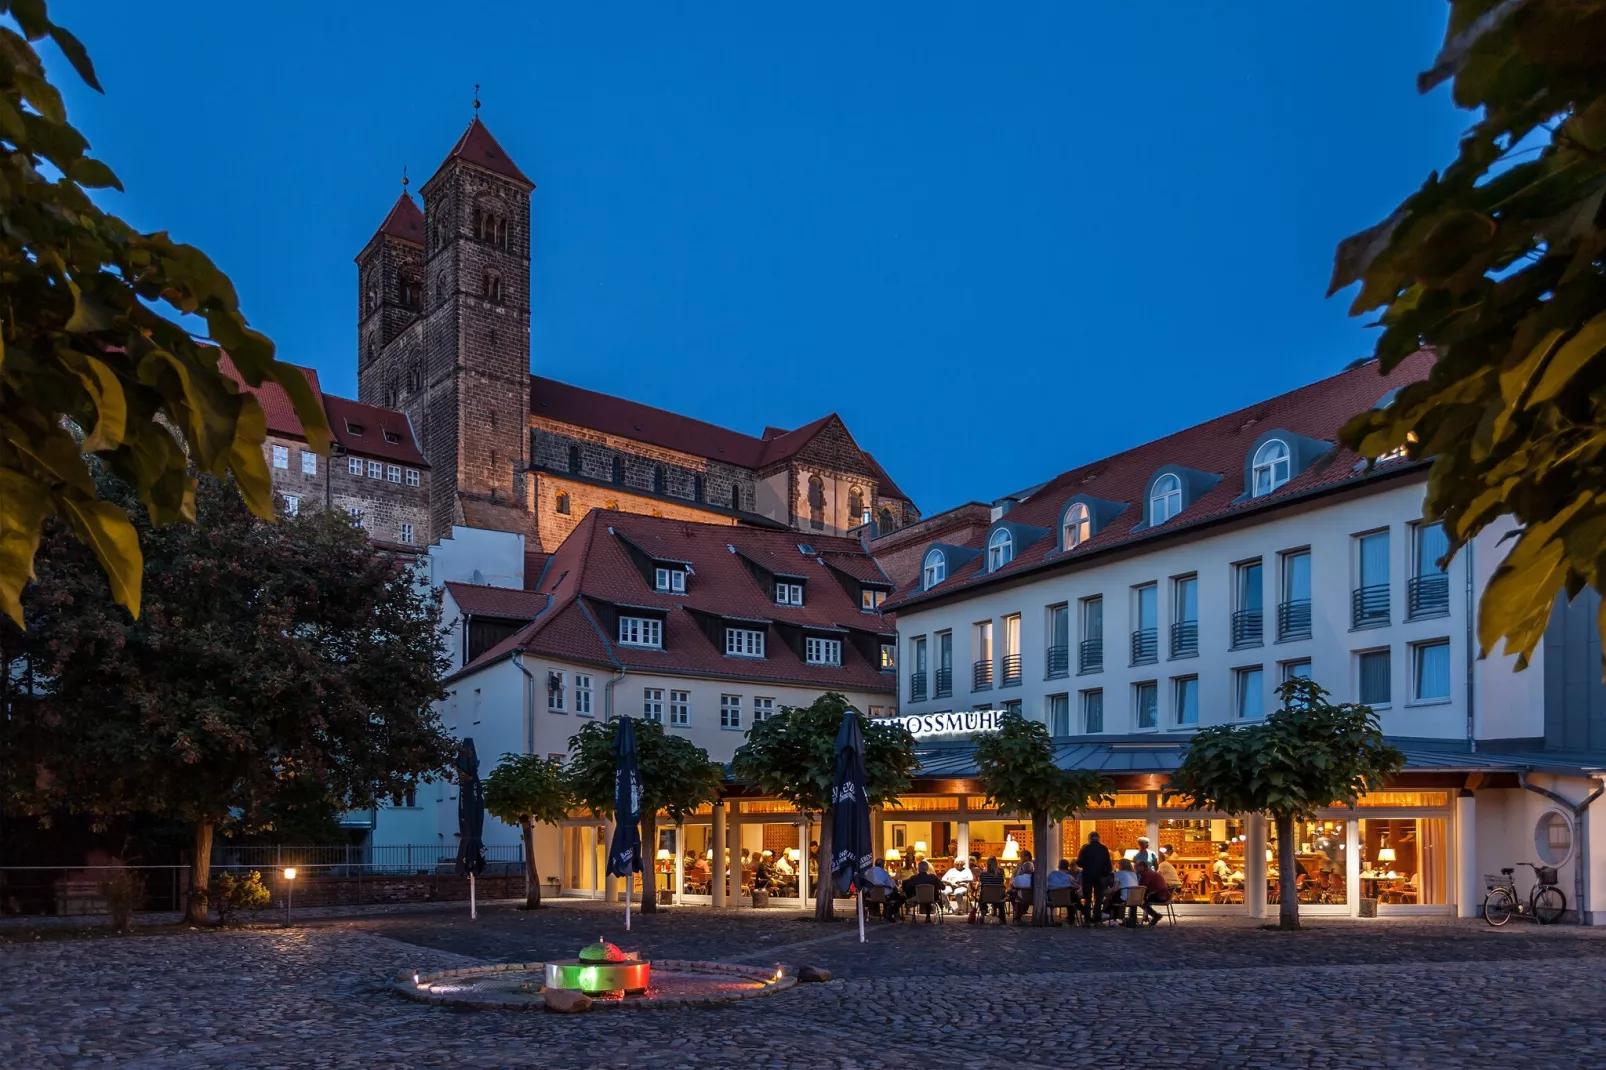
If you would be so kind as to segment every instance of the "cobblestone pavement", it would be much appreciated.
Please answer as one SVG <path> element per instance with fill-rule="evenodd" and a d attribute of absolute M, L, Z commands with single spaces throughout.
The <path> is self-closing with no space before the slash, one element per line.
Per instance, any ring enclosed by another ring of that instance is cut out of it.
<path fill-rule="evenodd" d="M 1606 931 L 1518 926 L 1495 932 L 1480 921 L 1316 920 L 1311 931 L 1279 935 L 1242 921 L 1187 919 L 1180 926 L 1140 931 L 873 925 L 862 948 L 851 925 L 822 926 L 782 913 L 685 911 L 640 919 L 627 940 L 615 909 L 567 904 L 532 915 L 492 906 L 475 922 L 445 913 L 333 919 L 296 928 L 177 933 L 90 941 L 56 940 L 0 947 L 0 1064 L 7 1067 L 719 1067 L 1059 1066 L 1093 1059 L 1104 1065 L 1285 1068 L 1458 1067 L 1500 1062 L 1532 1068 L 1578 1067 L 1606 1048 L 1606 1020 L 1597 1011 L 1606 986 Z M 653 955 L 823 965 L 838 979 L 730 1006 L 572 1017 L 541 1013 L 462 1013 L 405 1002 L 385 988 L 393 972 L 570 954 L 600 933 Z"/>

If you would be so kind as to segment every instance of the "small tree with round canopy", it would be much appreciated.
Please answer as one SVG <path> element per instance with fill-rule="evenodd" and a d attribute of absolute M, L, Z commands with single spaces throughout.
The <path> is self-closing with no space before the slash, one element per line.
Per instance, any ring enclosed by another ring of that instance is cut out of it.
<path fill-rule="evenodd" d="M 1311 818 L 1317 810 L 1334 806 L 1354 806 L 1361 793 L 1381 784 L 1403 767 L 1404 754 L 1387 744 L 1371 707 L 1350 703 L 1333 705 L 1324 689 L 1308 678 L 1291 678 L 1278 688 L 1282 706 L 1258 724 L 1212 726 L 1199 731 L 1189 744 L 1181 765 L 1172 773 L 1169 793 L 1183 798 L 1190 809 L 1268 815 L 1275 823 L 1279 845 L 1279 926 L 1284 929 L 1299 929 L 1294 822 Z"/>
<path fill-rule="evenodd" d="M 1006 711 L 996 732 L 978 733 L 973 736 L 979 778 L 990 805 L 1001 811 L 1030 816 L 1038 856 L 1032 877 L 1033 924 L 1040 927 L 1049 923 L 1046 878 L 1051 855 L 1046 850 L 1049 823 L 1060 821 L 1096 801 L 1110 798 L 1114 783 L 1094 770 L 1065 770 L 1054 763 L 1052 744 L 1046 725 L 1014 711 Z"/>
<path fill-rule="evenodd" d="M 561 762 L 531 754 L 505 753 L 486 781 L 484 795 L 485 809 L 500 821 L 519 826 L 524 845 L 526 868 L 526 909 L 539 909 L 541 905 L 540 877 L 535 856 L 534 827 L 538 824 L 558 824 L 574 810 L 574 798 L 564 777 Z"/>

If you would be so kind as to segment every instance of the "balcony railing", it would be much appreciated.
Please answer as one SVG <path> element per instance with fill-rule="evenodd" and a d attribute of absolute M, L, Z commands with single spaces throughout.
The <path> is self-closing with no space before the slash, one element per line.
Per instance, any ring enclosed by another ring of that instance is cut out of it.
<path fill-rule="evenodd" d="M 1171 624 L 1170 633 L 1170 656 L 1174 658 L 1198 655 L 1198 626 L 1196 621 L 1182 621 Z"/>
<path fill-rule="evenodd" d="M 1353 591 L 1352 600 L 1352 626 L 1357 628 L 1388 623 L 1390 612 L 1390 594 L 1388 585 L 1362 586 Z"/>
<path fill-rule="evenodd" d="M 909 677 L 910 701 L 917 702 L 926 700 L 927 695 L 927 674 L 923 672 L 912 672 Z"/>
<path fill-rule="evenodd" d="M 1049 678 L 1063 677 L 1068 675 L 1068 646 L 1064 644 L 1049 646 L 1047 653 L 1047 674 Z"/>
<path fill-rule="evenodd" d="M 1103 656 L 1102 637 L 1082 641 L 1078 645 L 1078 673 L 1085 673 L 1101 671 L 1103 666 Z"/>
<path fill-rule="evenodd" d="M 1233 613 L 1231 621 L 1231 643 L 1234 648 L 1261 644 L 1263 640 L 1263 611 L 1257 608 L 1240 610 Z"/>
<path fill-rule="evenodd" d="M 1407 612 L 1410 619 L 1443 615 L 1449 612 L 1448 576 L 1441 573 L 1412 577 L 1407 584 Z"/>
<path fill-rule="evenodd" d="M 1311 637 L 1311 605 L 1309 599 L 1285 601 L 1278 606 L 1278 636 L 1280 640 L 1307 639 Z"/>
<path fill-rule="evenodd" d="M 977 691 L 991 689 L 993 682 L 993 665 L 990 659 L 974 661 L 973 668 L 973 691 Z"/>
<path fill-rule="evenodd" d="M 1150 628 L 1134 630 L 1131 635 L 1131 664 L 1151 663 L 1157 661 L 1158 647 L 1157 629 Z"/>
<path fill-rule="evenodd" d="M 1001 687 L 1019 686 L 1021 682 L 1021 658 L 1019 654 L 1004 655 L 1001 660 Z"/>
<path fill-rule="evenodd" d="M 933 698 L 949 697 L 952 693 L 952 668 L 941 668 L 935 671 L 934 689 Z"/>

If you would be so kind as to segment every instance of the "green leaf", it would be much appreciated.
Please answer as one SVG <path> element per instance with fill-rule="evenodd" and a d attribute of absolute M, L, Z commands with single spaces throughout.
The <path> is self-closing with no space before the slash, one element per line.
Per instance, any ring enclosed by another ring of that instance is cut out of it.
<path fill-rule="evenodd" d="M 123 511 L 109 502 L 65 497 L 60 502 L 64 514 L 76 533 L 93 549 L 107 575 L 114 599 L 137 619 L 140 613 L 143 560 L 135 530 Z"/>
<path fill-rule="evenodd" d="M 1602 312 L 1590 320 L 1563 344 L 1546 366 L 1543 375 L 1528 397 L 1525 407 L 1530 408 L 1554 399 L 1586 365 L 1594 359 L 1606 345 L 1606 312 Z M 1594 381 L 1584 384 L 1586 389 L 1591 390 L 1598 386 L 1598 375 Z"/>
<path fill-rule="evenodd" d="M 98 92 L 105 92 L 98 80 L 87 51 L 78 39 L 67 30 L 57 25 L 51 25 L 49 31 L 51 37 L 85 83 Z"/>

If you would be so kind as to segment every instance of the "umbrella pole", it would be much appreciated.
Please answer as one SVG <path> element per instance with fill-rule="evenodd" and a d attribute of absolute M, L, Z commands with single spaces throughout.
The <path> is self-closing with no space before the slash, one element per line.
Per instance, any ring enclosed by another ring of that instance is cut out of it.
<path fill-rule="evenodd" d="M 628 874 L 625 879 L 625 928 L 627 932 L 631 929 L 630 911 L 632 879 Z"/>
<path fill-rule="evenodd" d="M 469 875 L 471 916 L 471 920 L 477 920 L 477 910 L 476 891 L 475 876 L 471 871 Z"/>
<path fill-rule="evenodd" d="M 861 943 L 866 942 L 865 927 L 863 890 L 861 886 L 857 891 L 857 901 L 859 932 Z"/>

